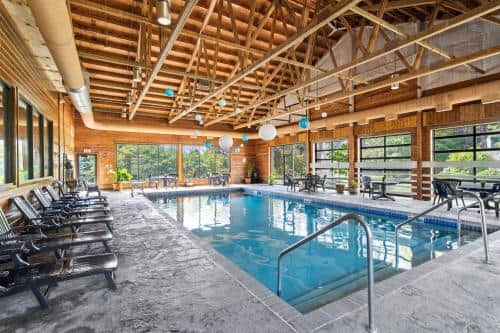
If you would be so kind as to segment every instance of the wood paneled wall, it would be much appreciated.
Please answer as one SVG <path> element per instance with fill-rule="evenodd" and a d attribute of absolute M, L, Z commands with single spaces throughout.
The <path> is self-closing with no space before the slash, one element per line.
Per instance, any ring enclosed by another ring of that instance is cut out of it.
<path fill-rule="evenodd" d="M 75 131 L 75 154 L 84 153 L 84 150 L 97 155 L 97 174 L 98 184 L 101 188 L 106 189 L 112 188 L 113 179 L 108 170 L 116 168 L 116 144 L 121 143 L 148 144 L 175 144 L 179 145 L 178 149 L 179 153 L 183 144 L 194 145 L 203 145 L 207 137 L 196 137 L 172 135 L 118 132 L 114 131 L 96 131 L 85 127 L 80 117 L 76 114 Z M 236 183 L 240 183 L 245 176 L 246 172 L 246 165 L 251 161 L 255 161 L 255 147 L 253 143 L 247 142 L 240 149 L 239 153 L 232 152 L 231 157 L 231 182 Z M 195 181 L 195 184 L 207 184 L 207 179 L 200 179 Z M 234 147 L 239 146 L 243 142 L 240 140 L 234 140 Z M 179 179 L 183 181 L 182 168 L 179 169 Z M 217 139 L 211 139 L 213 146 L 218 146 Z"/>
<path fill-rule="evenodd" d="M 57 179 L 60 173 L 60 160 L 63 152 L 73 146 L 72 139 L 65 129 L 70 125 L 71 119 L 66 123 L 62 123 L 62 115 L 71 115 L 69 103 L 59 104 L 59 94 L 53 88 L 45 76 L 40 72 L 37 64 L 25 44 L 24 40 L 19 37 L 12 23 L 8 20 L 4 6 L 0 2 L 0 79 L 12 88 L 12 95 L 14 114 L 14 127 L 17 128 L 17 109 L 19 96 L 23 97 L 48 119 L 53 122 L 54 163 L 53 174 Z M 8 216 L 11 221 L 17 220 L 19 216 L 16 212 L 8 207 L 8 199 L 15 195 L 29 195 L 29 191 L 34 187 L 44 185 L 53 181 L 53 177 L 46 177 L 41 179 L 36 179 L 20 185 L 16 183 L 0 186 L 0 207 L 8 212 Z M 12 165 L 13 173 L 17 175 L 17 159 L 15 157 Z M 14 141 L 17 142 L 17 129 L 15 135 Z M 14 147 L 14 155 L 18 153 Z"/>

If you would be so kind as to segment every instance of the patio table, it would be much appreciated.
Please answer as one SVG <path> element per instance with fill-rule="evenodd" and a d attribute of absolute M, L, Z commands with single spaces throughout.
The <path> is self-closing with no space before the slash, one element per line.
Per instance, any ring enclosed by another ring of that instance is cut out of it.
<path fill-rule="evenodd" d="M 380 189 L 380 194 L 377 196 L 373 196 L 372 199 L 374 200 L 384 198 L 389 199 L 393 201 L 395 201 L 395 199 L 387 194 L 387 187 L 390 186 L 396 185 L 400 182 L 394 181 L 380 181 L 374 180 L 370 182 L 373 184 L 379 185 Z"/>
<path fill-rule="evenodd" d="M 301 188 L 299 188 L 299 192 L 307 191 L 308 192 L 315 191 L 316 189 L 316 184 L 309 186 L 307 186 L 307 182 L 310 181 L 314 181 L 314 178 L 302 177 L 296 177 L 292 180 L 299 182 L 303 182 L 303 187 Z"/>
<path fill-rule="evenodd" d="M 493 207 L 488 204 L 488 200 L 485 200 L 488 198 L 490 194 L 494 193 L 493 186 L 493 184 L 486 184 L 483 186 L 480 184 L 476 184 L 472 183 L 474 184 L 465 184 L 458 186 L 458 189 L 473 192 L 478 192 L 485 205 L 485 208 L 490 209 L 494 209 L 494 207 Z"/>

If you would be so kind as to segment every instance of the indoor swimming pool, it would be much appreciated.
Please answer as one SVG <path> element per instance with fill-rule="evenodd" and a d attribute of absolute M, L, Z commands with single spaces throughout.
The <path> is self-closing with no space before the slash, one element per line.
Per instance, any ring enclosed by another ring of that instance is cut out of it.
<path fill-rule="evenodd" d="M 299 200 L 267 195 L 257 195 L 239 192 L 185 196 L 156 195 L 149 198 L 162 210 L 196 235 L 207 242 L 217 251 L 275 293 L 277 286 L 277 259 L 280 251 L 347 213 L 355 213 L 363 216 L 372 228 L 373 238 L 375 280 L 381 280 L 437 257 L 458 247 L 457 231 L 455 227 L 419 221 L 403 226 L 399 232 L 399 258 L 396 258 L 395 237 L 395 225 L 406 219 L 404 215 L 389 212 L 373 212 L 365 207 L 350 207 L 311 203 Z M 362 227 L 354 222 L 346 222 L 330 230 L 286 256 L 282 259 L 282 298 L 301 312 L 305 313 L 366 286 L 367 265 L 366 260 L 366 241 Z M 480 233 L 462 229 L 461 243 L 467 243 L 478 237 Z"/>

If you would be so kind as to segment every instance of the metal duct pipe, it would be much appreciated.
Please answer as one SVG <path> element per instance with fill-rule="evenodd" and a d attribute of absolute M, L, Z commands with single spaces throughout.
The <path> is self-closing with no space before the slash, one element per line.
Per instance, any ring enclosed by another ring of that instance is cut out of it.
<path fill-rule="evenodd" d="M 92 109 L 88 85 L 83 75 L 73 35 L 72 25 L 68 9 L 65 1 L 59 0 L 28 0 L 28 4 L 34 17 L 40 31 L 47 45 L 63 79 L 65 86 L 73 104 L 78 111 L 82 113 L 91 113 Z"/>

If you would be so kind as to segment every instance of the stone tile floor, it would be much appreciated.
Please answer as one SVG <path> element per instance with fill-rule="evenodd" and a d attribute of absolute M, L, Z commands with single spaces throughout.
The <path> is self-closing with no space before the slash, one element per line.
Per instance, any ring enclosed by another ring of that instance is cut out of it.
<path fill-rule="evenodd" d="M 115 218 L 115 239 L 112 246 L 119 258 L 120 267 L 117 273 L 118 291 L 108 291 L 104 278 L 94 277 L 62 283 L 51 294 L 49 310 L 39 310 L 31 293 L 26 293 L 0 298 L 0 332 L 274 332 L 307 331 L 330 332 L 363 332 L 366 324 L 366 307 L 360 301 L 367 293 L 363 290 L 349 297 L 349 302 L 357 303 L 358 307 L 345 312 L 333 303 L 330 310 L 315 316 L 282 317 L 269 306 L 274 300 L 254 294 L 215 260 L 213 255 L 195 242 L 184 229 L 158 212 L 148 200 L 141 196 L 131 198 L 128 192 L 108 193 Z M 482 262 L 483 253 L 480 240 L 407 272 L 376 284 L 376 324 L 379 332 L 500 332 L 500 232 L 490 235 L 491 262 L 487 265 Z M 328 192 L 311 195 L 328 196 L 335 200 L 354 200 L 363 204 L 385 206 L 386 202 L 342 196 Z M 398 200 L 397 207 L 418 211 L 426 203 Z M 321 319 L 321 325 L 315 325 L 316 316 L 329 316 Z M 394 279 L 398 279 L 400 287 L 391 290 Z M 80 251 L 98 251 L 98 249 L 80 249 Z M 274 185 L 273 190 L 285 190 Z M 471 219 L 476 219 L 475 213 L 471 213 Z"/>

